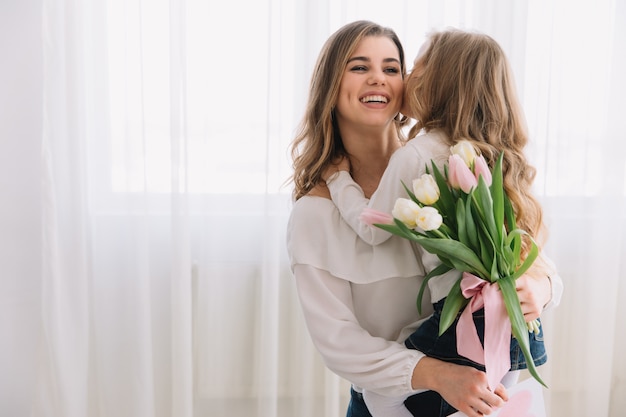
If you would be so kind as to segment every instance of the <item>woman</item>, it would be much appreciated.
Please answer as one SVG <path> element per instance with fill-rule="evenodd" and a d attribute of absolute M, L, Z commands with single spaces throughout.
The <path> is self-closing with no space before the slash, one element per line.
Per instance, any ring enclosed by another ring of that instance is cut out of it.
<path fill-rule="evenodd" d="M 403 342 L 433 310 L 424 305 L 422 317 L 417 314 L 415 302 L 424 273 L 412 246 L 404 239 L 392 237 L 380 245 L 372 246 L 364 243 L 340 216 L 321 177 L 322 172 L 337 158 L 345 155 L 349 160 L 354 180 L 366 196 L 371 196 L 377 186 L 391 156 L 403 143 L 400 130 L 404 121 L 398 117 L 403 95 L 404 52 L 395 32 L 370 22 L 358 21 L 345 25 L 332 35 L 322 49 L 313 74 L 308 103 L 301 129 L 293 142 L 294 168 L 293 180 L 295 201 L 289 222 L 287 245 L 298 292 L 309 332 L 327 367 L 352 383 L 352 395 L 347 417 L 370 416 L 360 392 L 365 389 L 391 396 L 404 396 L 428 390 L 437 391 L 456 408 L 472 416 L 490 412 L 491 406 L 500 407 L 507 395 L 502 385 L 493 393 L 488 389 L 485 373 L 473 368 L 454 364 L 427 357 L 417 350 L 406 349 Z"/>
<path fill-rule="evenodd" d="M 503 171 L 505 188 L 517 215 L 518 226 L 528 232 L 541 244 L 545 241 L 545 229 L 542 219 L 542 209 L 531 192 L 535 171 L 527 162 L 524 152 L 528 139 L 523 112 L 517 100 L 516 90 L 506 56 L 495 40 L 483 34 L 457 30 L 433 32 L 418 54 L 406 83 L 403 113 L 418 120 L 410 133 L 411 140 L 394 154 L 376 192 L 368 200 L 350 178 L 348 158 L 328 167 L 323 174 L 335 203 L 344 218 L 366 243 L 379 246 L 393 235 L 359 222 L 359 215 L 366 206 L 390 214 L 398 197 L 408 197 L 403 186 L 422 176 L 432 160 L 441 167 L 448 159 L 451 147 L 467 146 L 466 150 L 479 150 L 492 167 L 500 153 L 504 154 Z M 438 319 L 445 297 L 460 274 L 456 270 L 429 280 L 429 287 L 436 314 L 407 339 L 407 346 L 438 358 L 483 369 L 484 367 L 457 354 L 454 328 L 440 336 Z M 528 274 L 518 279 L 518 291 L 526 321 L 537 319 L 545 307 L 558 304 L 562 290 L 562 283 L 550 261 L 543 255 Z M 518 370 L 527 367 L 516 340 L 511 342 L 511 372 L 506 379 L 509 384 L 517 379 Z M 541 332 L 537 335 L 531 332 L 530 345 L 536 365 L 544 364 L 546 357 Z M 409 415 L 403 407 L 404 397 L 393 401 L 386 401 L 396 412 L 383 408 L 375 416 Z M 454 412 L 445 401 L 430 395 L 427 402 L 434 402 L 435 416 L 444 416 Z M 421 261 L 428 272 L 441 263 L 436 256 L 421 250 Z M 386 397 L 367 394 L 365 399 L 373 411 Z M 506 368 L 497 375 L 497 381 L 506 372 Z"/>

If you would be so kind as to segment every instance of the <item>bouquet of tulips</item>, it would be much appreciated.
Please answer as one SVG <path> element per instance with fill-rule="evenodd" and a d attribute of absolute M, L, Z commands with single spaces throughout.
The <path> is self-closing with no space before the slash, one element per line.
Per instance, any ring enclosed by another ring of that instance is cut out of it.
<path fill-rule="evenodd" d="M 509 199 L 504 191 L 502 171 L 502 153 L 491 171 L 482 155 L 478 155 L 469 141 L 462 141 L 452 147 L 448 163 L 441 172 L 434 162 L 420 178 L 413 180 L 412 191 L 403 183 L 409 198 L 398 198 L 391 215 L 366 209 L 361 216 L 362 220 L 394 234 L 416 242 L 429 252 L 438 256 L 442 263 L 427 275 L 418 296 L 418 309 L 427 281 L 432 278 L 454 269 L 464 272 L 462 276 L 451 289 L 445 301 L 441 317 L 439 333 L 443 333 L 452 324 L 459 313 L 475 298 L 480 298 L 481 304 L 468 314 L 485 305 L 485 344 L 483 356 L 485 365 L 488 375 L 490 370 L 487 346 L 487 321 L 496 307 L 489 307 L 482 299 L 487 297 L 486 289 L 491 287 L 491 296 L 504 305 L 500 307 L 507 322 L 499 322 L 499 327 L 509 327 L 496 343 L 507 346 L 512 334 L 517 340 L 525 357 L 529 371 L 534 378 L 545 386 L 536 370 L 530 350 L 529 331 L 538 332 L 538 322 L 525 323 L 514 281 L 526 272 L 538 255 L 538 248 L 531 236 L 516 226 L 516 218 Z M 488 285 L 472 293 L 467 287 L 468 276 Z M 528 239 L 530 246 L 528 254 L 522 259 L 522 239 Z M 505 354 L 508 365 L 501 365 L 504 369 L 496 371 L 504 375 L 510 366 L 508 348 Z M 456 331 L 468 331 L 460 328 L 460 320 Z M 459 354 L 462 347 L 459 343 Z"/>

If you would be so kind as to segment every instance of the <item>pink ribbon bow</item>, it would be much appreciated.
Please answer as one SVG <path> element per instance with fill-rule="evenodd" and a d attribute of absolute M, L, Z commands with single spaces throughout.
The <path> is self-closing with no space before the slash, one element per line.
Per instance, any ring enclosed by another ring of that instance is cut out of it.
<path fill-rule="evenodd" d="M 510 370 L 510 355 L 511 325 L 502 296 L 496 283 L 491 283 L 476 276 L 465 272 L 460 284 L 463 295 L 471 300 L 461 315 L 456 328 L 457 342 L 457 349 L 459 354 L 475 362 L 485 365 L 490 390 L 494 391 L 502 378 Z M 484 350 L 481 344 L 471 314 L 484 306 L 485 315 Z"/>

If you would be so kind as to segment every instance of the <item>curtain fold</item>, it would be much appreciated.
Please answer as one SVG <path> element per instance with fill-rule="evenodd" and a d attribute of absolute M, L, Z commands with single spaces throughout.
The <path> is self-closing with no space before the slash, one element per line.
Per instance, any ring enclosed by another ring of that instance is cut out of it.
<path fill-rule="evenodd" d="M 79 59 L 80 49 L 72 40 L 83 35 L 78 17 L 84 12 L 78 5 L 66 4 L 56 7 L 49 3 L 43 3 L 44 62 L 43 123 L 41 148 L 42 184 L 42 237 L 41 339 L 35 410 L 36 415 L 77 417 L 90 414 L 91 350 L 90 336 L 92 327 L 90 295 L 91 257 L 91 222 L 89 211 L 86 162 L 84 96 L 73 86 L 85 83 L 84 72 Z"/>
<path fill-rule="evenodd" d="M 0 266 L 0 323 L 10 342 L 0 345 L 1 362 L 26 373 L 19 379 L 0 374 L 0 386 L 20 395 L 0 395 L 0 414 L 37 417 L 214 417 L 345 416 L 350 384 L 327 370 L 312 344 L 302 317 L 285 248 L 286 225 L 291 205 L 289 184 L 284 183 L 291 171 L 288 147 L 304 109 L 310 74 L 323 41 L 342 24 L 363 17 L 395 28 L 403 41 L 409 67 L 428 30 L 453 26 L 481 30 L 498 40 L 511 60 L 529 125 L 531 140 L 529 157 L 538 170 L 536 185 L 550 231 L 547 253 L 556 261 L 565 284 L 563 302 L 545 317 L 549 362 L 539 370 L 551 387 L 544 392 L 549 416 L 618 416 L 625 409 L 626 339 L 620 318 L 625 316 L 626 278 L 626 138 L 623 112 L 626 107 L 626 4 L 616 0 L 480 1 L 393 0 L 384 4 L 373 0 L 311 1 L 272 0 L 216 3 L 197 0 L 33 0 L 0 7 L 0 30 L 5 30 L 18 8 L 40 32 L 41 61 L 23 62 L 17 48 L 6 57 L 24 67 L 40 65 L 40 74 L 1 68 L 9 93 L 1 96 L 0 191 L 31 228 L 13 227 L 13 217 L 2 218 Z M 23 139 L 3 115 L 16 104 L 27 124 L 39 120 L 42 131 Z M 13 178 L 32 176 L 29 199 L 8 186 Z M 23 87 L 42 86 L 32 106 L 15 102 Z M 39 323 L 26 337 L 12 323 Z M 21 247 L 21 261 L 7 261 Z M 20 80 L 20 71 L 34 78 Z M 18 290 L 31 295 L 10 295 Z"/>
<path fill-rule="evenodd" d="M 172 345 L 171 364 L 171 377 L 172 400 L 171 415 L 186 417 L 193 417 L 193 409 L 192 308 L 192 267 L 190 251 L 190 235 L 188 189 L 189 153 L 187 123 L 186 31 L 186 2 L 182 0 L 169 0 L 170 20 L 170 52 L 170 130 L 172 175 L 171 180 L 171 238 L 172 242 L 171 291 L 171 341 Z"/>

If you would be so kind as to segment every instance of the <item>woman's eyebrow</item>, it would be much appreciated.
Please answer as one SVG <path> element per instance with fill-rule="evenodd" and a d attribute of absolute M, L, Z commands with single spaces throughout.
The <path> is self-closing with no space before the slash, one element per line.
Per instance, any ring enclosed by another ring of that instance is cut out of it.
<path fill-rule="evenodd" d="M 349 59 L 348 62 L 349 63 L 353 61 L 363 61 L 370 62 L 371 60 L 370 58 L 362 56 L 357 56 Z M 390 62 L 400 64 L 400 61 L 396 58 L 390 58 L 392 57 L 383 59 L 383 62 L 387 63 Z"/>
<path fill-rule="evenodd" d="M 368 62 L 371 60 L 367 57 L 361 56 L 355 56 L 357 57 L 353 57 L 348 60 L 348 63 L 355 61 L 364 61 Z"/>

